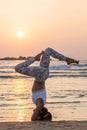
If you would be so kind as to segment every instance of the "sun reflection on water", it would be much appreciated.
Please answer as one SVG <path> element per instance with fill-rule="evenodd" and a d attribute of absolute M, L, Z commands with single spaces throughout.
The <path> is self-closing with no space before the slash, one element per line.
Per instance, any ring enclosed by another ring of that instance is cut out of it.
<path fill-rule="evenodd" d="M 32 101 L 30 100 L 31 96 L 30 98 L 31 93 L 31 89 L 30 91 L 29 86 L 31 86 L 31 80 L 28 81 L 30 82 L 26 82 L 26 80 L 22 79 L 18 80 L 15 82 L 15 88 L 13 90 L 16 95 L 15 101 L 16 105 L 14 109 L 15 109 L 15 111 L 16 117 L 15 115 L 16 121 L 22 122 L 26 121 L 30 121 L 31 119 L 31 111 L 33 110 L 28 109 L 31 107 L 32 109 Z"/>

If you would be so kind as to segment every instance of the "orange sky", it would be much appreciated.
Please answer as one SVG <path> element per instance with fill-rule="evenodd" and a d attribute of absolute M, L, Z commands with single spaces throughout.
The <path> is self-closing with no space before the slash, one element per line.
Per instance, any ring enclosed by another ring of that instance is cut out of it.
<path fill-rule="evenodd" d="M 17 57 L 21 55 L 23 56 L 27 56 L 34 55 L 41 51 L 43 49 L 48 48 L 46 47 L 51 47 L 68 56 L 79 59 L 87 59 L 87 0 L 0 0 L 0 57 L 4 57 L 8 56 L 13 57 L 11 56 Z M 25 35 L 21 38 L 17 37 L 17 32 L 18 30 L 22 30 L 24 34 Z"/>

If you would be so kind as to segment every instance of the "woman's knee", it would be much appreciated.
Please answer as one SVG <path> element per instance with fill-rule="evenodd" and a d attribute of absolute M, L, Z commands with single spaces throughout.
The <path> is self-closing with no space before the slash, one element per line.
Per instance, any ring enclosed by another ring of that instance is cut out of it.
<path fill-rule="evenodd" d="M 45 49 L 45 53 L 46 53 L 50 54 L 52 49 L 53 48 L 49 48 L 49 47 Z"/>
<path fill-rule="evenodd" d="M 46 51 L 50 51 L 52 49 L 49 47 L 44 50 Z"/>

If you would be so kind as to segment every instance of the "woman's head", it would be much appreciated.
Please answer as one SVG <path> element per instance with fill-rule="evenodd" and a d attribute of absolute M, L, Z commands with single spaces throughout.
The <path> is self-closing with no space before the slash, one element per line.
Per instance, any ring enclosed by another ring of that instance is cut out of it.
<path fill-rule="evenodd" d="M 52 119 L 52 115 L 51 114 L 46 107 L 41 107 L 43 106 L 39 107 L 41 106 L 37 107 L 36 106 L 36 110 L 35 108 L 33 115 L 32 116 L 32 121 L 38 121 L 36 120 L 41 121 L 51 121 Z M 39 99 L 38 103 L 40 101 Z M 41 100 L 41 102 L 42 102 L 42 101 Z M 38 113 L 38 114 L 37 115 L 37 113 Z"/>
<path fill-rule="evenodd" d="M 40 109 L 42 109 L 44 106 L 44 102 L 42 98 L 38 98 L 36 101 L 36 107 Z"/>
<path fill-rule="evenodd" d="M 51 121 L 52 119 L 52 115 L 51 114 L 45 106 L 44 108 L 44 102 L 42 98 L 38 98 L 36 101 L 36 108 L 38 108 L 39 114 L 40 119 L 38 120 L 45 121 Z"/>

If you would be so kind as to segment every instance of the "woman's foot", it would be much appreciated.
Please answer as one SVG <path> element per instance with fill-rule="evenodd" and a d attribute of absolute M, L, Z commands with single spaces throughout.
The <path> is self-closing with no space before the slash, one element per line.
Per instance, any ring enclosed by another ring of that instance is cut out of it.
<path fill-rule="evenodd" d="M 74 63 L 79 64 L 79 61 L 74 59 L 68 58 L 66 60 L 67 64 L 69 64 Z"/>

